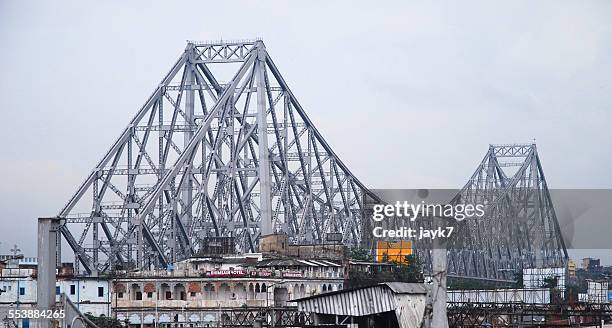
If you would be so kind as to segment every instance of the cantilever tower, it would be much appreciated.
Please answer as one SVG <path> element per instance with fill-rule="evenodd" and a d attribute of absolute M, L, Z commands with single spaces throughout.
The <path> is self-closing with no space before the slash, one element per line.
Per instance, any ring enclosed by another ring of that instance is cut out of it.
<path fill-rule="evenodd" d="M 322 242 L 328 233 L 340 234 L 345 244 L 360 243 L 362 195 L 369 192 L 342 162 L 313 125 L 270 57 L 262 41 L 205 43 L 190 42 L 171 69 L 59 214 L 63 223 L 59 232 L 76 256 L 75 263 L 92 275 L 118 268 L 138 268 L 161 267 L 192 255 L 200 248 L 203 239 L 213 236 L 230 236 L 235 239 L 237 251 L 253 251 L 258 248 L 258 236 L 280 231 L 286 232 L 293 242 Z"/>
<path fill-rule="evenodd" d="M 231 237 L 238 252 L 256 251 L 260 235 L 285 231 L 293 243 L 322 243 L 331 234 L 347 245 L 358 245 L 369 232 L 365 231 L 369 218 L 363 218 L 364 198 L 380 203 L 380 199 L 365 187 L 338 157 L 312 123 L 268 54 L 262 41 L 204 43 L 190 42 L 168 73 L 58 215 L 61 220 L 58 248 L 66 244 L 75 255 L 75 265 L 93 275 L 120 269 L 159 268 L 194 255 L 212 238 Z M 494 279 L 510 279 L 510 270 L 525 267 L 562 266 L 567 256 L 535 145 L 491 146 L 470 180 L 451 202 L 458 203 L 486 203 L 486 217 L 481 220 L 466 220 L 457 225 L 456 237 L 449 245 L 449 275 Z M 415 242 L 416 250 L 429 259 L 431 246 Z"/>
<path fill-rule="evenodd" d="M 482 161 L 467 183 L 451 202 L 457 204 L 485 204 L 485 216 L 481 219 L 464 220 L 457 225 L 456 237 L 449 243 L 448 270 L 450 275 L 462 277 L 473 277 L 495 279 L 514 279 L 514 271 L 524 268 L 563 267 L 567 259 L 567 252 L 559 226 L 551 198 L 535 144 L 519 144 L 517 145 L 491 145 Z"/>

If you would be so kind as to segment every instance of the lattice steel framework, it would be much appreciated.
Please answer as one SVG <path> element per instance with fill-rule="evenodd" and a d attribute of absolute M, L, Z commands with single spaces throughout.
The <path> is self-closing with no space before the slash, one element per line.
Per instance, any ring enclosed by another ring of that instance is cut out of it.
<path fill-rule="evenodd" d="M 362 195 L 369 192 L 341 161 L 311 122 L 268 54 L 262 41 L 257 41 L 207 43 L 189 42 L 184 52 L 109 150 L 58 215 L 63 221 L 61 234 L 76 256 L 76 261 L 86 272 L 95 274 L 118 268 L 139 268 L 162 267 L 190 256 L 199 249 L 202 239 L 208 236 L 233 236 L 239 252 L 256 251 L 259 235 L 285 231 L 295 243 L 322 243 L 327 233 L 340 233 L 347 245 L 360 243 Z M 221 82 L 225 73 L 227 83 Z"/>
<path fill-rule="evenodd" d="M 486 278 L 493 279 L 514 279 L 515 273 L 523 268 L 556 267 L 564 267 L 567 259 L 567 253 L 535 144 L 523 145 L 491 145 L 486 155 L 468 182 L 450 203 L 457 204 L 485 204 L 485 214 L 483 218 L 464 220 L 457 224 L 456 237 L 449 241 L 448 272 L 451 276 Z"/>

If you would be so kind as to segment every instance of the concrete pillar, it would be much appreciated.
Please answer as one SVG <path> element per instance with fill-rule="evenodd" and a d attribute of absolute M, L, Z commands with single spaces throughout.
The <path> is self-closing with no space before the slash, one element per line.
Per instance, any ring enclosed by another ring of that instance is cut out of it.
<path fill-rule="evenodd" d="M 37 290 L 37 303 L 38 309 L 52 309 L 55 307 L 56 273 L 56 250 L 58 230 L 60 221 L 58 218 L 38 218 L 38 267 Z M 52 328 L 52 320 L 40 320 L 38 327 L 43 328 Z"/>
<path fill-rule="evenodd" d="M 432 287 L 433 309 L 432 327 L 439 328 L 448 328 L 447 305 L 447 288 L 446 284 L 447 280 L 447 242 L 446 238 L 437 238 L 433 240 L 432 262 Z M 445 223 L 442 218 L 434 217 L 434 221 L 433 228 L 442 227 Z"/>

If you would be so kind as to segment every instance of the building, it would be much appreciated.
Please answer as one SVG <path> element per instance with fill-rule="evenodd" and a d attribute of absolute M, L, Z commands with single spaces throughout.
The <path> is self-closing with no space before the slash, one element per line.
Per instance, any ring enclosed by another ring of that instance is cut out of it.
<path fill-rule="evenodd" d="M 375 257 L 377 262 L 385 262 L 404 263 L 408 263 L 408 256 L 412 254 L 412 245 L 411 241 L 406 241 L 404 240 L 392 242 L 393 241 L 388 241 L 378 240 L 376 243 Z"/>
<path fill-rule="evenodd" d="M 591 303 L 610 303 L 608 296 L 608 286 L 609 282 L 606 280 L 595 280 L 587 279 L 587 301 Z"/>
<path fill-rule="evenodd" d="M 570 278 L 574 278 L 576 277 L 577 263 L 573 259 L 569 259 L 567 266 L 568 270 L 568 275 Z"/>
<path fill-rule="evenodd" d="M 136 271 L 115 271 L 108 277 L 86 277 L 76 276 L 72 263 L 65 263 L 58 269 L 56 289 L 57 301 L 64 295 L 73 303 L 80 312 L 114 317 L 135 327 L 190 327 L 197 323 L 201 326 L 231 325 L 242 318 L 254 318 L 271 309 L 277 313 L 288 311 L 296 318 L 296 307 L 292 300 L 343 290 L 350 266 L 365 271 L 389 270 L 389 264 L 370 262 L 353 262 L 345 259 L 345 247 L 334 243 L 319 245 L 288 245 L 287 235 L 272 235 L 264 241 L 266 253 L 230 254 L 227 249 L 233 240 L 208 240 L 207 256 L 196 257 L 175 263 L 166 270 L 160 269 Z M 21 258 L 17 259 L 11 258 L 1 272 L 0 283 L 0 316 L 9 309 L 26 307 L 35 308 L 37 301 L 37 258 Z"/>
<path fill-rule="evenodd" d="M 555 288 L 563 291 L 566 289 L 567 271 L 563 266 L 559 268 L 525 268 L 522 273 L 523 277 L 523 287 L 528 289 L 549 288 Z"/>
<path fill-rule="evenodd" d="M 393 263 L 377 262 L 365 261 L 349 260 L 347 266 L 347 272 L 360 272 L 364 273 L 373 274 L 383 272 L 392 272 L 397 265 Z"/>
<path fill-rule="evenodd" d="M 117 273 L 112 279 L 112 291 L 111 302 L 114 316 L 135 326 L 153 326 L 157 324 L 175 327 L 188 326 L 197 322 L 213 325 L 230 321 L 230 312 L 238 310 L 253 309 L 254 313 L 267 308 L 287 308 L 290 301 L 302 297 L 341 290 L 344 282 L 344 272 L 342 262 L 316 259 L 274 258 L 264 259 L 261 254 L 248 254 L 241 256 L 234 256 L 215 258 L 194 258 L 176 263 L 172 271 L 159 270 Z"/>
<path fill-rule="evenodd" d="M 5 267 L 0 270 L 0 318 L 4 318 L 10 309 L 36 308 L 37 300 L 37 262 L 35 258 L 10 259 Z M 58 271 L 55 293 L 57 302 L 60 302 L 62 292 L 68 297 L 82 313 L 90 313 L 97 316 L 103 315 L 107 316 L 111 314 L 110 301 L 111 294 L 109 281 L 105 279 L 74 276 L 71 264 L 64 264 Z M 24 326 L 29 325 L 20 320 L 19 325 Z"/>
<path fill-rule="evenodd" d="M 260 250 L 264 256 L 273 256 L 319 259 L 341 260 L 346 257 L 347 247 L 341 243 L 341 239 L 335 238 L 335 234 L 328 234 L 327 243 L 315 244 L 290 244 L 287 234 L 274 234 L 262 236 L 260 240 Z"/>
<path fill-rule="evenodd" d="M 590 258 L 583 258 L 582 261 L 582 268 L 587 271 L 593 271 L 597 270 L 601 267 L 600 264 L 600 259 Z"/>

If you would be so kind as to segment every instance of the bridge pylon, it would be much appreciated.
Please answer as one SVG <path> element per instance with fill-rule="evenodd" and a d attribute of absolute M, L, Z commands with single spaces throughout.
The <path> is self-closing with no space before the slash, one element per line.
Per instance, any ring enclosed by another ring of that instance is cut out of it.
<path fill-rule="evenodd" d="M 344 244 L 357 245 L 361 238 L 361 211 L 364 193 L 370 193 L 340 159 L 313 124 L 278 69 L 261 40 L 232 42 L 190 42 L 170 70 L 58 215 L 62 222 L 60 233 L 76 257 L 76 263 L 89 273 L 95 274 L 119 268 L 128 269 L 163 267 L 196 254 L 208 238 L 230 237 L 238 252 L 257 251 L 259 236 L 280 232 L 288 234 L 292 243 L 319 243 L 325 241 L 327 234 L 341 235 Z"/>

